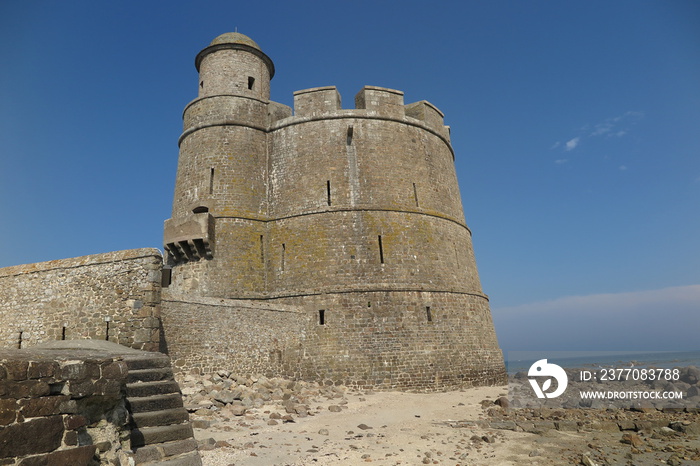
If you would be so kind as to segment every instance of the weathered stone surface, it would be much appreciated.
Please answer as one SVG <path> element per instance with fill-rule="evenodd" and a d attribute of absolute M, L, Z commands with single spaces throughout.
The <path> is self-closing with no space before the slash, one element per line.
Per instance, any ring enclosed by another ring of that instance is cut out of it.
<path fill-rule="evenodd" d="M 2 365 L 4 369 L 8 380 L 14 380 L 19 381 L 27 379 L 27 373 L 29 362 L 20 360 L 10 360 L 8 361 L 3 361 Z"/>
<path fill-rule="evenodd" d="M 42 416 L 48 416 L 61 413 L 60 407 L 62 403 L 68 400 L 69 396 L 58 395 L 60 396 L 51 396 L 39 398 L 25 399 L 20 400 L 19 403 L 22 415 L 26 418 L 30 418 Z"/>
<path fill-rule="evenodd" d="M 58 364 L 53 361 L 32 361 L 29 365 L 27 372 L 27 378 L 32 379 L 50 377 L 54 376 L 55 373 L 58 368 Z"/>
<path fill-rule="evenodd" d="M 64 418 L 64 425 L 67 430 L 73 430 L 77 429 L 86 425 L 88 421 L 86 417 L 79 415 L 69 415 Z"/>
<path fill-rule="evenodd" d="M 0 426 L 12 423 L 16 419 L 17 413 L 17 401 L 13 398 L 8 399 L 0 399 Z"/>
<path fill-rule="evenodd" d="M 49 452 L 59 447 L 62 440 L 64 429 L 62 416 L 50 416 L 52 417 L 34 419 L 21 423 L 11 425 L 0 429 L 0 458 L 16 456 L 22 456 L 34 453 L 38 453 Z"/>
<path fill-rule="evenodd" d="M 17 466 L 54 466 L 58 465 L 85 466 L 91 464 L 97 447 L 93 445 L 89 445 L 55 452 L 46 454 L 28 457 L 21 460 Z"/>

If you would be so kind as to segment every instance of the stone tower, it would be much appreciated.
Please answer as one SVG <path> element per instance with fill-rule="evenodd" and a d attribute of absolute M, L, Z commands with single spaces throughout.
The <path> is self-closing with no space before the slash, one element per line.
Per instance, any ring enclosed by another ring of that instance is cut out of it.
<path fill-rule="evenodd" d="M 323 87 L 294 92 L 294 109 L 269 100 L 274 64 L 255 42 L 240 33 L 221 34 L 197 55 L 195 63 L 199 73 L 199 96 L 185 107 L 172 217 L 165 222 L 164 244 L 172 271 L 171 291 L 183 294 L 298 306 L 306 324 L 296 343 L 279 352 L 279 368 L 287 375 L 376 388 L 442 388 L 467 383 L 480 385 L 505 381 L 504 361 L 496 339 L 487 298 L 481 288 L 472 247 L 471 232 L 465 222 L 448 130 L 438 109 L 425 100 L 404 106 L 402 91 L 366 85 L 355 97 L 355 108 L 343 109 L 336 87 Z"/>

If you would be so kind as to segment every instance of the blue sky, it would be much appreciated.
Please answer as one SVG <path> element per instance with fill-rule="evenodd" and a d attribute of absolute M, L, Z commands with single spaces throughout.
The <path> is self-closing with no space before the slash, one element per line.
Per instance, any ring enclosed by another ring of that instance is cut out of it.
<path fill-rule="evenodd" d="M 152 1 L 114 2 L 0 1 L 0 267 L 140 247 L 161 247 L 162 223 L 170 214 L 183 108 L 198 92 L 194 56 L 220 33 L 237 30 L 252 37 L 273 60 L 278 71 L 272 82 L 272 99 L 290 105 L 294 90 L 336 84 L 347 109 L 364 84 L 404 90 L 406 103 L 427 99 L 443 111 L 450 126 L 465 213 L 473 238 L 484 291 L 489 295 L 500 343 L 506 350 L 694 350 L 700 328 L 700 136 L 700 3 L 693 1 L 488 1 L 420 2 L 216 2 Z"/>

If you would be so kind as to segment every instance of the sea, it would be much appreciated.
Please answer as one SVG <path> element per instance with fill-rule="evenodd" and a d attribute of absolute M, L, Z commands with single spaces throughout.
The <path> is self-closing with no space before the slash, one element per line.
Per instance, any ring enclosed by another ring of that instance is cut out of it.
<path fill-rule="evenodd" d="M 584 368 L 626 368 L 630 367 L 668 369 L 679 367 L 694 366 L 700 368 L 700 351 L 668 352 L 631 352 L 617 351 L 613 352 L 597 351 L 584 352 L 580 351 L 509 351 L 505 353 L 507 373 L 511 375 L 521 371 L 527 372 L 533 363 L 541 359 L 546 359 L 550 362 L 566 369 Z"/>

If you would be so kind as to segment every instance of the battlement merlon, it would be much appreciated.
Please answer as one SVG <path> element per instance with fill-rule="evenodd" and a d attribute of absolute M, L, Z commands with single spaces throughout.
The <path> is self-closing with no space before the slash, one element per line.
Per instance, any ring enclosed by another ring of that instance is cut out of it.
<path fill-rule="evenodd" d="M 449 142 L 449 127 L 444 125 L 444 114 L 436 107 L 425 100 L 405 105 L 402 91 L 387 88 L 372 86 L 365 86 L 355 97 L 355 109 L 343 109 L 341 105 L 341 97 L 335 85 L 301 90 L 294 92 L 294 118 L 321 118 L 325 116 L 342 117 L 365 116 L 401 120 L 417 120 L 444 138 Z M 279 117 L 273 121 L 280 121 Z"/>

